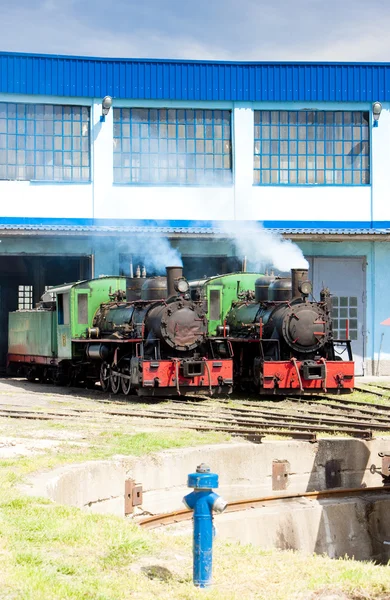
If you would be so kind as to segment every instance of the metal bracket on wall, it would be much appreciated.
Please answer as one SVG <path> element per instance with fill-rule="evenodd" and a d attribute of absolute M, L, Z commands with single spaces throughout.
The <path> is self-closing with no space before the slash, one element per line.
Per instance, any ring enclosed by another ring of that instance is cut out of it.
<path fill-rule="evenodd" d="M 134 479 L 125 480 L 125 492 L 124 496 L 125 504 L 125 516 L 133 513 L 134 506 L 142 505 L 143 493 L 142 484 L 136 483 Z"/>
<path fill-rule="evenodd" d="M 277 490 L 286 490 L 288 483 L 288 478 L 290 470 L 290 465 L 288 461 L 284 460 L 285 461 L 274 460 L 272 464 L 272 489 L 276 491 Z"/>

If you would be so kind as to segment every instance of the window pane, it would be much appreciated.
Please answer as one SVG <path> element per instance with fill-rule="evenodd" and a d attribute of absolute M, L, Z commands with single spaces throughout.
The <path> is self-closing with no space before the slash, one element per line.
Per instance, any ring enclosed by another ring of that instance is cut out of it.
<path fill-rule="evenodd" d="M 262 157 L 266 154 L 271 154 L 271 164 L 276 173 L 263 177 L 264 169 L 268 168 L 263 160 L 254 162 L 254 180 L 257 184 L 273 182 L 294 184 L 349 185 L 360 185 L 370 183 L 370 169 L 369 162 L 370 148 L 368 123 L 369 119 L 368 113 L 361 111 L 254 111 L 254 155 Z M 296 172 L 296 159 L 299 158 L 299 173 Z M 283 154 L 283 160 L 278 159 Z M 260 170 L 260 175 L 255 174 Z"/>
<path fill-rule="evenodd" d="M 126 109 L 114 108 L 114 153 L 115 159 L 114 182 L 127 183 L 158 183 L 183 184 L 227 182 L 231 182 L 231 130 L 230 125 L 231 115 L 230 111 L 209 110 L 143 109 Z M 135 157 L 142 168 L 129 171 L 127 167 L 127 159 L 133 166 Z M 131 144 L 124 144 L 124 139 L 128 134 L 129 126 L 132 134 Z M 135 145 L 135 136 L 141 136 L 141 144 Z"/>
<path fill-rule="evenodd" d="M 4 167 L 0 173 L 0 179 L 39 180 L 57 180 L 80 181 L 80 171 L 77 167 L 79 163 L 79 154 L 76 150 L 80 147 L 82 135 L 87 159 L 84 163 L 87 171 L 83 180 L 90 178 L 90 149 L 89 130 L 90 108 L 74 106 L 17 104 L 3 103 L 0 109 L 0 147 L 8 150 L 6 159 L 3 163 Z M 80 126 L 81 113 L 83 117 L 83 132 Z M 53 150 L 58 151 L 54 157 Z M 53 169 L 54 164 L 59 168 Z M 17 169 L 13 168 L 16 163 Z"/>

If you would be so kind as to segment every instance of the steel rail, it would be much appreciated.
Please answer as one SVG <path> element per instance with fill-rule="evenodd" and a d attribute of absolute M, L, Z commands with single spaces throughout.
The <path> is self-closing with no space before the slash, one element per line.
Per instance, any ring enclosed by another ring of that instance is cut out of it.
<path fill-rule="evenodd" d="M 355 488 L 335 489 L 319 491 L 315 491 L 296 494 L 280 495 L 273 495 L 250 499 L 235 501 L 228 503 L 225 513 L 236 512 L 251 509 L 258 508 L 265 504 L 275 501 L 282 501 L 306 498 L 311 499 L 320 500 L 335 497 L 363 495 L 390 492 L 390 488 L 383 486 L 379 487 Z M 138 523 L 143 529 L 152 529 L 164 525 L 164 526 L 191 519 L 193 515 L 192 511 L 187 509 L 179 509 L 179 510 L 163 514 L 154 515 L 141 519 Z"/>
<path fill-rule="evenodd" d="M 312 426 L 303 424 L 295 425 L 285 423 L 273 422 L 252 422 L 244 427 L 236 427 L 226 426 L 226 421 L 219 420 L 222 425 L 215 424 L 211 425 L 185 423 L 181 426 L 187 429 L 194 429 L 200 431 L 220 431 L 255 440 L 259 440 L 266 435 L 275 435 L 311 441 L 316 441 L 316 432 L 331 433 L 341 433 L 365 439 L 372 439 L 372 427 L 368 428 L 354 423 L 343 423 L 344 427 L 338 427 L 337 431 L 327 426 L 318 425 Z M 0 417 L 13 418 L 21 418 L 37 420 L 51 420 L 77 417 L 79 413 L 49 413 L 29 411 L 4 410 L 0 410 Z M 120 413 L 120 416 L 155 419 L 178 420 L 183 421 L 183 417 L 179 417 L 168 413 L 159 414 L 145 413 Z M 216 423 L 215 419 L 203 419 L 203 423 L 206 420 L 210 423 Z M 170 425 L 165 423 L 164 426 L 173 427 L 177 428 L 177 425 Z M 96 414 L 92 413 L 87 416 L 96 418 Z M 98 415 L 107 415 L 106 411 Z M 198 418 L 195 414 L 194 421 Z M 381 430 L 386 431 L 383 427 Z"/>
<path fill-rule="evenodd" d="M 287 413 L 282 409 L 279 411 L 269 410 L 265 407 L 255 411 L 251 411 L 232 407 L 223 409 L 218 412 L 218 416 L 221 417 L 225 415 L 227 410 L 231 413 L 239 413 L 252 418 L 262 417 L 269 418 L 281 418 L 299 422 L 304 421 L 310 423 L 314 423 L 319 421 L 328 422 L 331 424 L 348 424 L 348 421 L 345 421 L 339 417 L 346 417 L 343 415 L 337 415 L 329 413 L 319 413 L 315 411 L 310 411 L 310 417 L 305 414 L 291 414 Z M 380 428 L 382 422 L 388 425 L 389 423 L 388 416 L 384 414 L 377 415 L 371 412 L 368 414 L 372 416 Z M 232 419 L 236 420 L 237 423 L 250 423 L 251 421 L 244 421 L 241 416 L 235 417 L 232 415 Z M 182 409 L 175 414 L 191 414 L 191 411 L 184 411 Z M 203 411 L 196 414 L 200 416 L 210 414 Z M 372 424 L 362 422 L 361 425 L 365 427 Z"/>
<path fill-rule="evenodd" d="M 375 390 L 374 390 L 360 386 L 355 385 L 354 389 L 364 393 L 368 393 L 372 394 L 376 396 L 383 397 L 387 397 L 390 399 L 388 396 L 386 396 L 380 392 L 378 392 Z"/>

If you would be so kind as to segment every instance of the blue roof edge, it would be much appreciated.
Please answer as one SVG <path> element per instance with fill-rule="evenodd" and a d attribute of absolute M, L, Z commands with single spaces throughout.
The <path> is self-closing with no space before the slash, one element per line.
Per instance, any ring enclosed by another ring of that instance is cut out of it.
<path fill-rule="evenodd" d="M 12 217 L 0 217 L 0 230 L 7 231 L 22 231 L 83 232 L 97 233 L 101 232 L 124 233 L 170 233 L 227 234 L 234 233 L 234 224 L 246 225 L 249 231 L 259 226 L 282 233 L 301 234 L 314 234 L 323 235 L 330 234 L 353 235 L 381 235 L 390 234 L 390 221 L 367 222 L 345 221 L 239 221 L 174 220 L 153 220 L 149 219 L 137 220 L 91 219 L 24 218 Z"/>

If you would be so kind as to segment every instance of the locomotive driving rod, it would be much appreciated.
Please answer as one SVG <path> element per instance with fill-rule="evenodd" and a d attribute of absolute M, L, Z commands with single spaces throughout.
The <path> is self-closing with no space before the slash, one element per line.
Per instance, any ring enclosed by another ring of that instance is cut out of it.
<path fill-rule="evenodd" d="M 319 500 L 332 497 L 338 497 L 360 495 L 366 495 L 370 493 L 390 493 L 390 486 L 377 486 L 379 487 L 356 488 L 334 489 L 330 490 L 307 492 L 299 494 L 279 495 L 268 496 L 251 499 L 236 501 L 228 503 L 225 512 L 235 512 L 260 507 L 262 504 L 273 501 L 281 501 L 289 499 L 308 498 Z M 140 520 L 139 524 L 142 528 L 151 529 L 164 525 L 168 525 L 187 520 L 192 519 L 192 510 L 182 509 L 169 513 L 154 515 Z"/>

